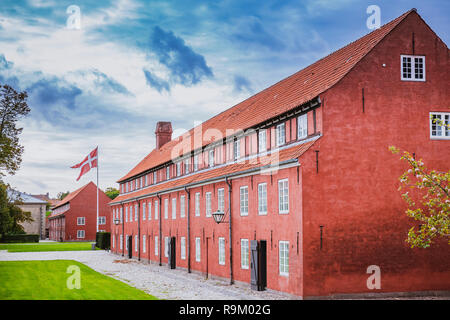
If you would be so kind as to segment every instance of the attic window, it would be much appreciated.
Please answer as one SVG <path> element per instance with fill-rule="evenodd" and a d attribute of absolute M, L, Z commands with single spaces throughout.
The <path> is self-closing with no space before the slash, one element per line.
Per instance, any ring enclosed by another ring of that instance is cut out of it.
<path fill-rule="evenodd" d="M 401 80 L 406 81 L 425 81 L 425 56 L 401 55 Z"/>

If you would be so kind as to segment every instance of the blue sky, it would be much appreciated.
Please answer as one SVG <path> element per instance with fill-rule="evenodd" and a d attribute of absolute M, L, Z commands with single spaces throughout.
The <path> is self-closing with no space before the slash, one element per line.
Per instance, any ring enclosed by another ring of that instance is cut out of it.
<path fill-rule="evenodd" d="M 28 92 L 31 114 L 20 122 L 24 129 L 20 139 L 25 148 L 21 170 L 6 180 L 19 190 L 30 193 L 50 193 L 53 197 L 60 191 L 72 191 L 95 178 L 95 171 L 86 174 L 79 182 L 75 181 L 79 173 L 69 167 L 79 162 L 98 145 L 100 152 L 100 187 L 117 186 L 115 181 L 125 174 L 155 147 L 154 131 L 157 121 L 172 121 L 175 136 L 286 77 L 371 31 L 366 27 L 367 7 L 374 4 L 380 7 L 382 25 L 414 7 L 444 42 L 449 44 L 448 21 L 450 2 L 445 0 L 371 1 L 343 0 L 244 0 L 204 1 L 199 0 L 167 1 L 120 0 L 113 1 L 0 0 L 0 82 Z M 81 9 L 81 29 L 67 29 L 67 7 L 74 4 Z"/>

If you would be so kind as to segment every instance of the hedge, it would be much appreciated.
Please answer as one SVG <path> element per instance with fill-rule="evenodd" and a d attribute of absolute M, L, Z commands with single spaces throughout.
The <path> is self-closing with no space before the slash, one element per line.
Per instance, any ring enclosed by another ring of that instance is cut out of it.
<path fill-rule="evenodd" d="M 28 243 L 39 242 L 39 235 L 37 234 L 13 234 L 9 235 L 3 235 L 3 236 L 0 240 L 0 242 L 5 243 Z"/>
<path fill-rule="evenodd" d="M 96 247 L 101 248 L 99 249 L 109 250 L 110 248 L 110 232 L 97 232 L 96 235 Z"/>

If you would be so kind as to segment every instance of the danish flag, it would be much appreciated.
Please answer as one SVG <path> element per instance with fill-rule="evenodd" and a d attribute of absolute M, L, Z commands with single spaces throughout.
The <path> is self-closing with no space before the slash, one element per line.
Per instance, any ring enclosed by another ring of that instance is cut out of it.
<path fill-rule="evenodd" d="M 81 176 L 90 171 L 90 169 L 98 166 L 98 147 L 97 147 L 87 155 L 83 161 L 78 164 L 71 167 L 72 168 L 80 168 L 81 166 L 81 171 L 77 179 L 77 182 L 81 177 Z"/>

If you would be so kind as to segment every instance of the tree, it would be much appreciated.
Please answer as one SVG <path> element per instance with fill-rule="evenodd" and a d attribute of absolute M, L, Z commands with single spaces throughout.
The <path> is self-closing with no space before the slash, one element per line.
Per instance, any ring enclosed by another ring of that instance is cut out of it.
<path fill-rule="evenodd" d="M 108 187 L 105 192 L 106 195 L 112 200 L 116 198 L 119 194 L 119 190 L 115 188 L 112 187 Z"/>
<path fill-rule="evenodd" d="M 412 247 L 428 248 L 437 237 L 448 239 L 448 243 L 450 246 L 450 199 L 449 195 L 450 189 L 450 170 L 447 172 L 439 172 L 435 170 L 430 170 L 426 168 L 422 160 L 416 160 L 415 157 L 405 150 L 400 159 L 408 163 L 409 169 L 402 174 L 399 178 L 401 185 L 398 191 L 409 189 L 409 191 L 402 193 L 402 197 L 406 202 L 409 208 L 405 211 L 407 215 L 420 223 L 418 227 L 414 226 L 409 229 L 407 241 Z M 389 148 L 394 154 L 398 154 L 400 150 L 392 146 Z M 419 199 L 420 203 L 415 202 Z"/>
<path fill-rule="evenodd" d="M 7 186 L 4 184 L 0 182 L 0 236 L 2 236 L 10 231 L 13 223 L 13 219 L 11 217 L 9 213 L 9 203 L 7 191 Z"/>
<path fill-rule="evenodd" d="M 27 92 L 18 92 L 8 85 L 0 85 L 0 177 L 6 174 L 4 172 L 13 176 L 20 166 L 22 159 L 21 157 L 24 149 L 19 143 L 19 136 L 23 129 L 24 128 L 17 128 L 16 125 L 17 121 L 28 114 L 31 111 L 27 104 Z"/>
<path fill-rule="evenodd" d="M 8 233 L 16 234 L 20 234 L 25 233 L 24 228 L 21 223 L 28 222 L 33 222 L 34 220 L 32 217 L 31 212 L 26 212 L 16 205 L 21 203 L 19 202 L 16 203 L 9 203 L 9 213 L 12 220 L 12 224 L 10 229 Z"/>
<path fill-rule="evenodd" d="M 68 191 L 66 192 L 59 192 L 57 195 L 57 199 L 62 200 L 71 192 Z"/>
<path fill-rule="evenodd" d="M 0 182 L 0 235 L 1 237 L 6 234 L 13 234 L 24 233 L 24 229 L 21 224 L 25 222 L 31 222 L 35 220 L 32 217 L 30 212 L 25 212 L 18 206 L 22 203 L 20 199 L 11 200 L 8 196 L 8 186 Z"/>

